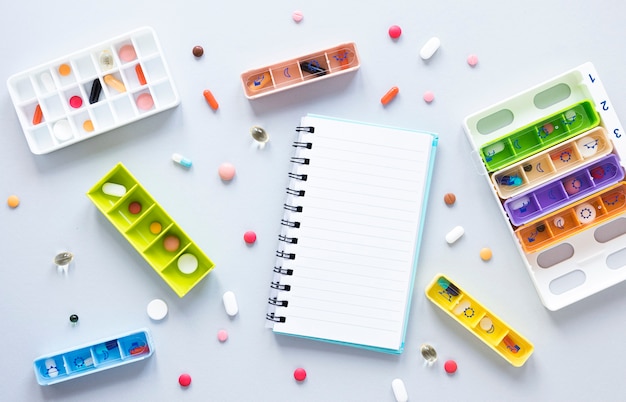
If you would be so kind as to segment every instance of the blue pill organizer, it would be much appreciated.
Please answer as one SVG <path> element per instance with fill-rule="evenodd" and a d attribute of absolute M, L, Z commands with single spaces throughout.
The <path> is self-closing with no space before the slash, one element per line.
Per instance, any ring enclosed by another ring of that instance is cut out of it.
<path fill-rule="evenodd" d="M 33 365 L 37 382 L 42 386 L 55 384 L 116 367 L 139 361 L 148 358 L 153 354 L 154 348 L 151 336 L 147 329 L 142 329 L 124 333 L 117 336 L 105 338 L 75 347 L 40 356 L 34 360 Z"/>
<path fill-rule="evenodd" d="M 469 116 L 464 121 L 464 128 L 481 174 L 486 178 L 491 193 L 524 262 L 544 306 L 550 310 L 558 310 L 626 279 L 626 184 L 623 180 L 626 157 L 626 134 L 593 64 L 586 63 L 556 77 Z M 582 218 L 573 215 L 582 202 L 595 208 Z M 550 144 L 546 149 L 536 144 Z M 520 135 L 524 133 L 523 140 L 515 141 Z"/>

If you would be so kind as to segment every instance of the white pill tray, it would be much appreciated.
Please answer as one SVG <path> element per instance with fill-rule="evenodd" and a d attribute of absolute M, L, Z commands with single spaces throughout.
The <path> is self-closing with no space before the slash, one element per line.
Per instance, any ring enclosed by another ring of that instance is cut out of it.
<path fill-rule="evenodd" d="M 156 33 L 150 27 L 143 27 L 14 75 L 7 80 L 8 89 L 30 149 L 35 154 L 45 154 L 73 144 L 174 107 L 181 102 L 173 82 Z M 121 48 L 131 44 L 137 56 L 132 60 L 122 61 L 119 53 Z M 90 97 L 94 80 L 99 80 L 102 87 L 98 102 L 90 103 Z M 123 84 L 125 90 L 121 92 L 105 82 L 106 75 L 111 75 L 117 83 Z M 140 95 L 143 99 L 148 98 L 147 94 L 152 98 L 153 106 L 143 109 L 137 106 Z M 70 98 L 78 96 L 82 101 L 82 106 L 70 105 Z M 112 64 L 100 63 L 103 53 L 112 57 Z M 42 115 L 41 122 L 34 118 L 38 104 Z M 64 65 L 65 71 L 58 70 Z"/>

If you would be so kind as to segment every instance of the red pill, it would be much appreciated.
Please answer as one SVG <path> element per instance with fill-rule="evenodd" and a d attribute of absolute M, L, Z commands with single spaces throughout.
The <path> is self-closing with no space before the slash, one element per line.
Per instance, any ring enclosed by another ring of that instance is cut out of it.
<path fill-rule="evenodd" d="M 78 108 L 81 107 L 83 102 L 81 97 L 77 96 L 72 96 L 69 100 L 70 106 L 74 108 Z"/>
<path fill-rule="evenodd" d="M 399 92 L 399 88 L 394 86 L 381 98 L 381 102 L 383 105 L 387 105 L 390 101 L 394 99 Z"/>
<path fill-rule="evenodd" d="M 184 387 L 186 387 L 190 385 L 191 383 L 191 376 L 188 374 L 184 373 L 179 376 L 179 384 Z"/>
<path fill-rule="evenodd" d="M 297 368 L 294 372 L 294 376 L 295 380 L 300 382 L 305 380 L 307 375 L 305 370 L 302 368 Z"/>
<path fill-rule="evenodd" d="M 142 208 L 141 204 L 138 202 L 134 201 L 129 204 L 128 209 L 131 214 L 137 214 L 141 212 Z"/>
<path fill-rule="evenodd" d="M 393 39 L 397 39 L 401 35 L 402 31 L 400 27 L 396 25 L 392 25 L 389 29 L 388 34 L 389 32 L 389 36 Z"/>
<path fill-rule="evenodd" d="M 446 373 L 451 374 L 455 373 L 457 370 L 457 363 L 453 360 L 449 360 L 445 362 L 444 367 Z"/>
<path fill-rule="evenodd" d="M 244 240 L 247 244 L 251 244 L 255 242 L 257 237 L 255 232 L 251 231 L 248 231 L 244 233 Z"/>
<path fill-rule="evenodd" d="M 219 105 L 215 98 L 211 92 L 210 90 L 205 90 L 203 93 L 205 99 L 209 105 L 213 110 L 217 110 L 219 106 Z"/>

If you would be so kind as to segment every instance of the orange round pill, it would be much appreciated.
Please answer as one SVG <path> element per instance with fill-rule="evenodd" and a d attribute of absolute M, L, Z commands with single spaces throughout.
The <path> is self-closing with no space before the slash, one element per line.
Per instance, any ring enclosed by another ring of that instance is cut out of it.
<path fill-rule="evenodd" d="M 60 75 L 64 76 L 68 76 L 71 72 L 71 67 L 67 64 L 61 64 L 58 69 Z"/>
<path fill-rule="evenodd" d="M 7 200 L 7 203 L 10 208 L 15 208 L 19 205 L 20 201 L 18 196 L 14 195 L 10 195 Z"/>
<path fill-rule="evenodd" d="M 487 261 L 491 259 L 492 257 L 492 250 L 489 248 L 482 248 L 480 251 L 480 257 L 483 261 Z"/>
<path fill-rule="evenodd" d="M 177 236 L 173 235 L 169 235 L 164 238 L 163 245 L 166 251 L 173 252 L 177 250 L 179 248 L 180 244 L 180 240 Z"/>
<path fill-rule="evenodd" d="M 157 234 L 161 232 L 162 228 L 162 226 L 160 222 L 157 222 L 155 221 L 150 224 L 149 229 L 152 234 Z"/>
<path fill-rule="evenodd" d="M 456 199 L 456 198 L 455 194 L 451 193 L 448 193 L 444 195 L 444 201 L 446 205 L 452 205 L 455 203 Z"/>
<path fill-rule="evenodd" d="M 94 128 L 92 120 L 88 119 L 83 122 L 83 128 L 86 132 L 90 132 L 94 130 Z"/>

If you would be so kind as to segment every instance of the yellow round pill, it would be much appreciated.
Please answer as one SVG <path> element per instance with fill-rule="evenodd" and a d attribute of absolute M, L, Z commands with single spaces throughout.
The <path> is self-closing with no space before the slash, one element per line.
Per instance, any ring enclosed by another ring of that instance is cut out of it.
<path fill-rule="evenodd" d="M 67 64 L 61 64 L 58 69 L 60 75 L 64 76 L 68 76 L 69 75 L 71 71 L 71 67 Z"/>
<path fill-rule="evenodd" d="M 480 257 L 483 261 L 487 261 L 491 259 L 492 257 L 492 250 L 489 248 L 482 248 L 480 251 Z"/>
<path fill-rule="evenodd" d="M 93 122 L 89 119 L 86 119 L 83 124 L 83 128 L 85 131 L 90 132 L 94 130 Z"/>
<path fill-rule="evenodd" d="M 156 221 L 151 223 L 149 229 L 152 234 L 156 234 L 160 233 L 162 229 L 162 225 L 158 222 L 157 223 Z"/>
<path fill-rule="evenodd" d="M 20 201 L 19 198 L 15 195 L 10 195 L 7 200 L 8 207 L 15 208 L 19 205 Z"/>

